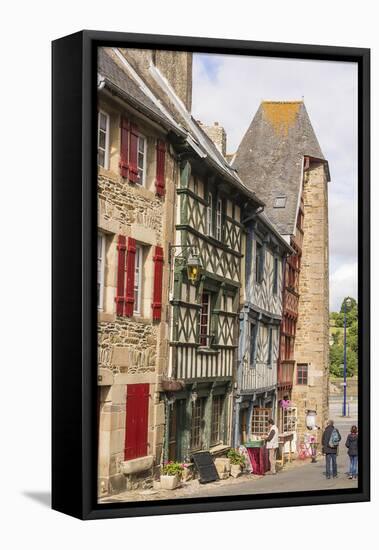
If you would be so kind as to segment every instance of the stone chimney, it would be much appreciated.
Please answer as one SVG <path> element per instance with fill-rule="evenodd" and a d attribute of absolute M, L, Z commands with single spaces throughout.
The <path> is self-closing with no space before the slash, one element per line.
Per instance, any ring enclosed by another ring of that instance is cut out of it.
<path fill-rule="evenodd" d="M 200 123 L 202 128 L 218 149 L 225 158 L 226 155 L 226 143 L 227 137 L 224 127 L 220 126 L 218 122 L 214 122 L 213 126 L 207 126 Z"/>
<path fill-rule="evenodd" d="M 161 50 L 154 50 L 152 56 L 153 62 L 165 77 L 171 85 L 179 98 L 183 101 L 183 102 L 190 113 L 192 106 L 192 52 L 171 51 Z"/>
<path fill-rule="evenodd" d="M 151 84 L 149 72 L 149 65 L 152 63 L 157 67 L 170 84 L 179 98 L 182 100 L 189 112 L 191 111 L 192 103 L 192 53 L 188 52 L 124 48 L 120 48 L 121 52 L 128 61 L 146 80 L 148 84 Z"/>

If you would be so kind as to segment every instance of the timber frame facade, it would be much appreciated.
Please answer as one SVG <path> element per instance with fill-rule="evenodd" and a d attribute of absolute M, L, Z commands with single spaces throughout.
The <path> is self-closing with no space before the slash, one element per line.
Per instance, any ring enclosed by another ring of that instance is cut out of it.
<path fill-rule="evenodd" d="M 239 351 L 237 370 L 233 445 L 237 447 L 250 439 L 251 435 L 262 435 L 268 432 L 267 420 L 271 417 L 275 419 L 277 402 L 277 366 L 279 361 L 280 331 L 282 316 L 282 293 L 283 271 L 287 256 L 291 255 L 293 251 L 264 214 L 256 214 L 246 223 L 245 254 L 244 266 L 245 280 L 241 294 Z"/>
<path fill-rule="evenodd" d="M 263 101 L 260 106 L 238 148 L 233 163 L 244 183 L 254 190 L 265 203 L 265 213 L 283 238 L 295 252 L 285 260 L 283 283 L 283 314 L 280 330 L 280 347 L 277 380 L 277 423 L 281 433 L 293 433 L 292 450 L 296 450 L 297 441 L 308 434 L 307 413 L 315 414 L 318 427 L 324 427 L 328 412 L 328 374 L 329 364 L 328 317 L 329 297 L 328 204 L 327 189 L 330 178 L 328 163 L 322 152 L 303 101 Z"/>
<path fill-rule="evenodd" d="M 98 476 L 100 496 L 126 489 L 151 487 L 166 460 L 190 461 L 194 453 L 208 449 L 215 457 L 248 440 L 252 434 L 265 434 L 269 417 L 275 418 L 281 431 L 295 431 L 290 409 L 279 406 L 282 402 L 299 401 L 303 428 L 307 409 L 318 410 L 325 417 L 327 384 L 327 331 L 321 332 L 316 346 L 311 335 L 327 325 L 328 257 L 325 253 L 322 269 L 315 269 L 323 246 L 327 251 L 327 162 L 323 159 L 302 102 L 264 102 L 251 126 L 259 137 L 252 140 L 249 129 L 235 157 L 237 170 L 224 159 L 224 130 L 216 124 L 216 131 L 195 121 L 190 114 L 192 53 L 100 48 L 98 70 L 98 374 L 99 437 Z M 297 156 L 299 146 L 291 134 L 294 123 L 301 127 L 294 137 L 308 135 L 311 154 Z M 277 161 L 278 142 L 289 149 L 282 159 L 291 161 L 293 173 L 288 173 Z M 192 256 L 199 259 L 200 277 L 189 278 L 188 267 Z M 303 238 L 307 245 L 306 269 L 300 271 Z M 297 377 L 299 365 L 312 375 L 305 381 Z M 288 120 L 288 128 L 285 133 L 274 117 L 280 110 L 279 121 Z M 295 340 L 300 310 L 304 312 L 299 337 Z M 220 147 L 209 138 L 214 134 L 222 138 Z M 267 204 L 256 197 L 256 188 Z M 308 290 L 313 283 L 318 292 Z"/>
<path fill-rule="evenodd" d="M 244 229 L 241 222 L 242 210 L 250 194 L 238 192 L 217 174 L 204 170 L 198 159 L 186 159 L 181 162 L 176 229 L 176 245 L 185 252 L 190 247 L 199 255 L 202 265 L 201 280 L 195 285 L 188 280 L 184 263 L 180 257 L 174 260 L 173 290 L 170 302 L 172 310 L 171 346 L 169 376 L 170 380 L 180 380 L 182 384 L 180 391 L 166 394 L 167 410 L 167 440 L 166 458 L 173 460 L 189 460 L 194 452 L 205 449 L 219 454 L 231 445 L 233 398 L 233 383 L 237 357 L 239 304 L 241 285 L 242 246 Z M 251 208 L 258 208 L 258 202 L 252 201 Z"/>

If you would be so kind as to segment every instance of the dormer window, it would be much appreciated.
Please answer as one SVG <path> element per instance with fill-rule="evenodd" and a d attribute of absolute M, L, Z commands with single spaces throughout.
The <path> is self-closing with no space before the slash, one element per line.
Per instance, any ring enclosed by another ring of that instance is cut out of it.
<path fill-rule="evenodd" d="M 277 196 L 274 200 L 274 208 L 285 208 L 286 204 L 287 197 L 285 196 Z"/>
<path fill-rule="evenodd" d="M 213 206 L 212 195 L 213 194 L 209 193 L 208 196 L 207 216 L 207 235 L 212 236 L 213 232 L 213 214 L 212 210 Z"/>
<path fill-rule="evenodd" d="M 216 217 L 216 239 L 220 241 L 221 241 L 222 233 L 222 200 L 218 198 L 217 202 Z"/>

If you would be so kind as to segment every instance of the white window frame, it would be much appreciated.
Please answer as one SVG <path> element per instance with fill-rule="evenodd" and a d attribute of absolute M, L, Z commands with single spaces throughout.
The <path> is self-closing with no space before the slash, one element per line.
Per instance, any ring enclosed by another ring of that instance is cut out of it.
<path fill-rule="evenodd" d="M 273 261 L 273 294 L 276 295 L 278 294 L 279 286 L 279 261 L 278 257 L 274 256 Z"/>
<path fill-rule="evenodd" d="M 143 259 L 143 247 L 140 245 L 136 245 L 135 259 L 134 274 L 134 296 L 133 315 L 141 315 L 142 291 L 142 281 Z"/>
<path fill-rule="evenodd" d="M 141 180 L 138 178 L 136 183 L 142 187 L 144 187 L 146 183 L 146 169 L 147 145 L 147 141 L 146 137 L 142 134 L 138 134 L 137 153 L 137 166 L 138 174 L 139 176 L 139 171 L 142 170 L 142 176 Z M 141 169 L 138 164 L 139 160 L 139 155 L 140 151 L 139 150 L 140 142 L 142 139 L 144 143 L 143 162 L 143 166 Z"/>
<path fill-rule="evenodd" d="M 273 327 L 268 327 L 268 352 L 267 363 L 268 367 L 272 368 L 273 366 L 273 344 L 274 332 Z"/>
<path fill-rule="evenodd" d="M 97 149 L 99 153 L 99 149 L 104 152 L 104 165 L 97 164 L 105 169 L 109 169 L 109 153 L 110 131 L 110 118 L 109 114 L 102 110 L 98 110 L 98 119 L 97 142 Z M 99 138 L 100 132 L 104 132 L 104 130 L 100 129 L 100 121 L 101 115 L 106 116 L 105 144 L 105 149 L 101 148 L 99 144 L 100 140 Z"/>
<path fill-rule="evenodd" d="M 220 241 L 221 241 L 222 233 L 222 200 L 218 198 L 217 202 L 216 211 L 216 239 Z"/>
<path fill-rule="evenodd" d="M 210 338 L 209 338 L 211 322 L 211 302 L 212 296 L 210 292 L 204 291 L 202 295 L 201 304 L 201 308 L 199 312 L 200 313 L 199 320 L 199 342 L 202 347 L 210 347 Z M 203 298 L 204 294 L 208 296 L 208 300 L 206 318 L 207 322 L 206 325 L 202 324 L 203 304 Z M 204 325 L 206 329 L 205 335 L 201 333 L 201 329 Z M 205 338 L 205 344 L 200 341 Z"/>
<path fill-rule="evenodd" d="M 249 322 L 248 325 L 249 329 L 248 330 L 248 342 L 249 364 L 249 368 L 256 368 L 256 359 L 257 349 L 258 335 L 259 327 L 258 323 Z"/>
<path fill-rule="evenodd" d="M 207 216 L 207 235 L 212 237 L 213 233 L 213 211 L 212 213 L 213 205 L 213 198 L 211 193 L 208 193 L 208 197 Z"/>
<path fill-rule="evenodd" d="M 98 231 L 98 237 L 97 260 L 98 264 L 97 275 L 97 284 L 101 283 L 100 284 L 100 290 L 98 298 L 97 309 L 102 312 L 104 308 L 104 286 L 105 264 L 105 242 L 106 238 L 104 234 Z M 100 261 L 100 271 L 99 268 L 99 259 Z M 99 248 L 99 240 L 101 241 Z M 100 250 L 100 256 L 98 255 Z"/>

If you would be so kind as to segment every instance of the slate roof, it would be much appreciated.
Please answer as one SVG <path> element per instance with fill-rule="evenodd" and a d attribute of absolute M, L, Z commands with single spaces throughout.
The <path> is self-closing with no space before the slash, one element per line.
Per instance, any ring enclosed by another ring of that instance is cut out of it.
<path fill-rule="evenodd" d="M 295 230 L 298 206 L 299 205 L 304 156 L 309 156 L 326 162 L 313 129 L 303 101 L 282 102 L 278 101 L 263 101 L 260 106 L 240 144 L 233 160 L 233 166 L 246 185 L 250 187 L 265 204 L 265 213 L 274 224 L 282 235 L 292 235 Z M 274 203 L 281 196 L 284 207 L 275 207 Z"/>
<path fill-rule="evenodd" d="M 252 188 L 246 186 L 236 172 L 225 159 L 201 127 L 187 110 L 184 104 L 176 94 L 170 84 L 155 65 L 151 64 L 148 68 L 141 71 L 139 67 L 132 64 L 117 48 L 98 48 L 98 77 L 112 90 L 118 92 L 135 107 L 141 109 L 154 119 L 158 120 L 166 127 L 185 139 L 189 147 L 208 163 L 216 172 L 249 198 L 253 200 L 256 205 L 263 205 L 262 201 L 258 199 Z"/>
<path fill-rule="evenodd" d="M 146 92 L 130 74 L 120 68 L 107 51 L 107 48 L 98 48 L 98 66 L 97 64 L 98 75 L 112 91 L 119 93 L 134 106 L 142 108 L 145 113 L 160 121 L 166 127 L 174 130 L 185 135 L 185 131 L 176 122 L 168 112 L 153 95 Z"/>

